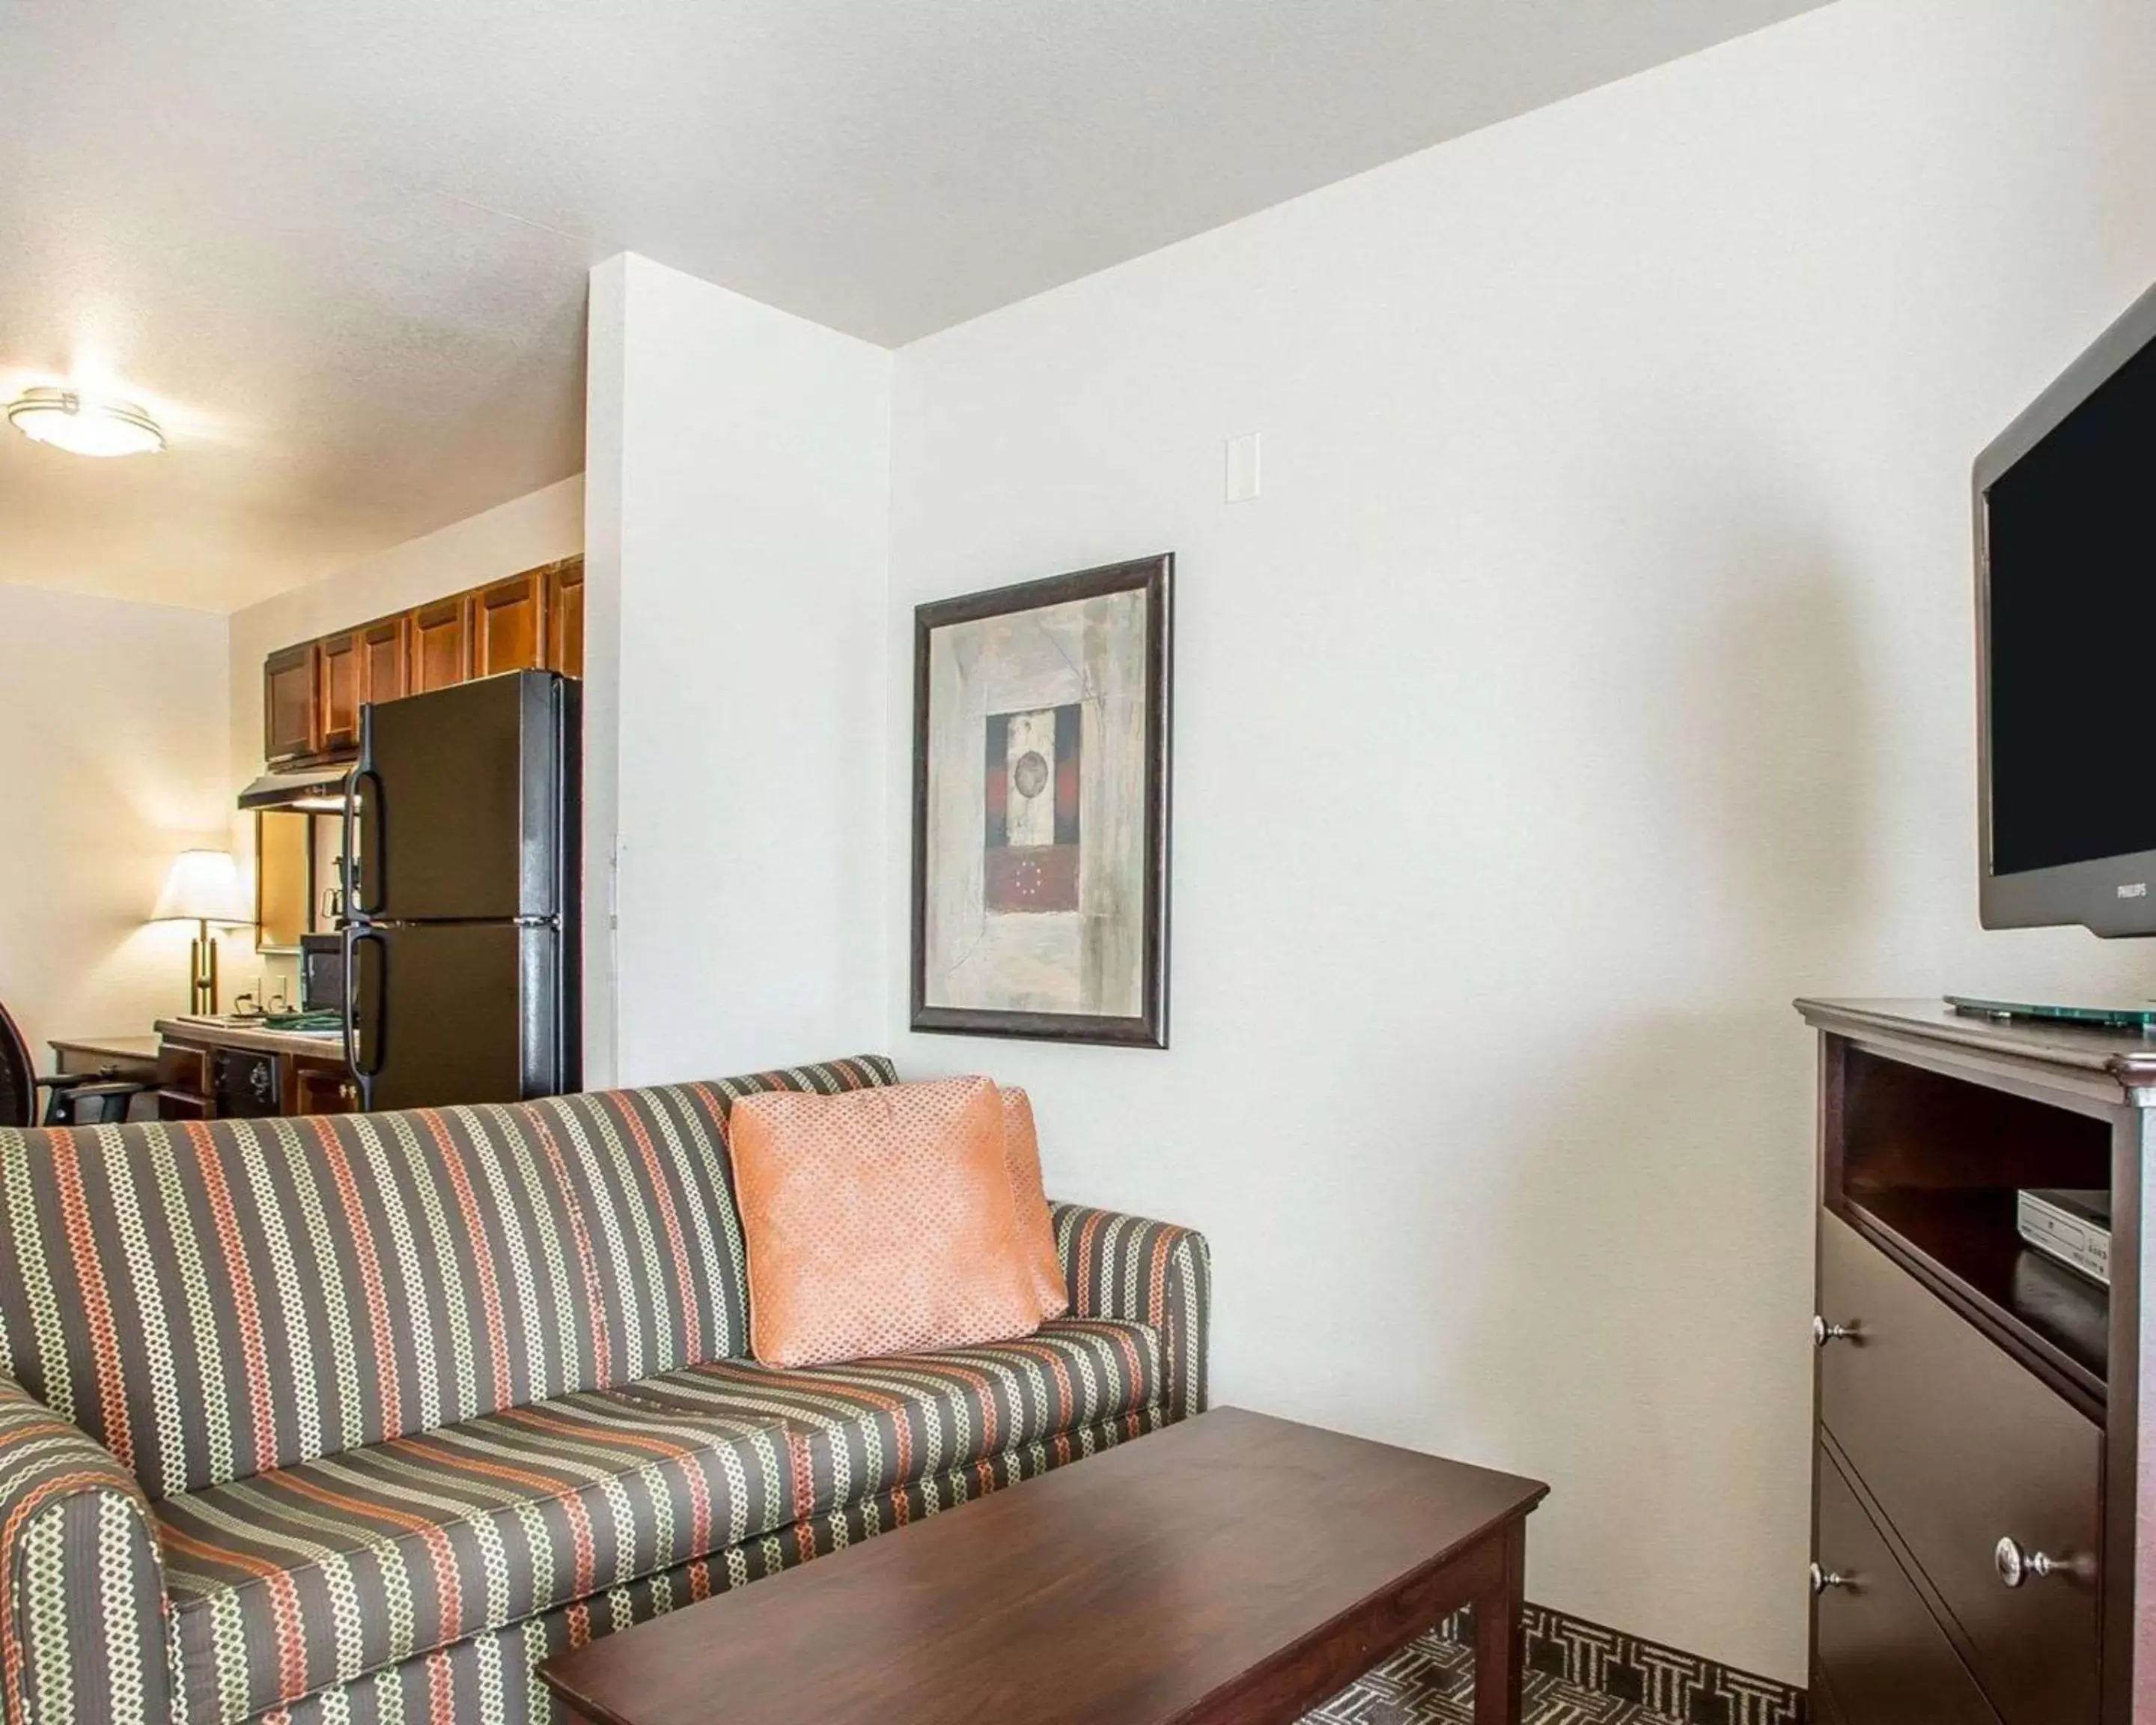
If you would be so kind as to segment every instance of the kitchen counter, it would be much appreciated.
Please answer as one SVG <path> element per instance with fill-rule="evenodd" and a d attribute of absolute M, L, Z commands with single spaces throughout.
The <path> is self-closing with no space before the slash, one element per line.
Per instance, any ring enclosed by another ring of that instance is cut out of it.
<path fill-rule="evenodd" d="M 359 1106 L 358 1086 L 347 1065 L 341 1034 L 270 1029 L 240 1018 L 184 1015 L 157 1020 L 158 1116 L 165 1120 L 206 1120 L 223 1117 L 305 1116 L 350 1112 Z"/>
<path fill-rule="evenodd" d="M 228 1016 L 211 1017 L 182 1015 L 157 1021 L 153 1027 L 162 1038 L 180 1040 L 196 1045 L 234 1048 L 330 1061 L 341 1066 L 345 1060 L 341 1036 L 335 1033 L 321 1034 L 268 1029 Z"/>

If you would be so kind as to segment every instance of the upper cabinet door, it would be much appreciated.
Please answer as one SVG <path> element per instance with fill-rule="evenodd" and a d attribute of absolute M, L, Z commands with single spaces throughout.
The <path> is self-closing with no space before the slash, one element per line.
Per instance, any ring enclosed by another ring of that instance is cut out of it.
<path fill-rule="evenodd" d="M 583 677 L 584 653 L 584 564 L 579 556 L 551 566 L 544 572 L 547 578 L 547 667 L 572 677 Z"/>
<path fill-rule="evenodd" d="M 273 653 L 265 659 L 264 672 L 264 759 L 272 763 L 307 757 L 321 752 L 316 644 L 311 642 Z"/>
<path fill-rule="evenodd" d="M 459 596 L 418 607 L 409 614 L 408 670 L 405 694 L 422 694 L 459 684 L 470 676 L 470 596 Z"/>
<path fill-rule="evenodd" d="M 331 752 L 357 748 L 359 738 L 359 707 L 365 698 L 360 635 L 357 630 L 323 638 L 316 643 L 317 660 L 320 748 Z"/>
<path fill-rule="evenodd" d="M 542 571 L 535 570 L 478 590 L 474 598 L 473 675 L 482 677 L 521 670 L 545 668 L 547 596 Z"/>
<path fill-rule="evenodd" d="M 478 678 L 524 670 L 554 670 L 580 678 L 583 667 L 583 558 L 579 555 L 269 655 L 264 671 L 265 757 L 272 764 L 344 753 L 359 746 L 361 707 L 444 689 Z"/>
<path fill-rule="evenodd" d="M 399 700 L 408 692 L 408 619 L 401 614 L 367 625 L 357 631 L 362 670 L 361 678 L 362 700 L 368 703 Z"/>

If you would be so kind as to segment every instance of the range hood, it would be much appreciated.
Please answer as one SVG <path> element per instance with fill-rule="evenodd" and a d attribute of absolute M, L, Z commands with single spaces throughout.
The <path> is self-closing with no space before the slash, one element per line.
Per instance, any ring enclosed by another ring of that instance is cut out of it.
<path fill-rule="evenodd" d="M 349 764 L 331 763 L 290 771 L 264 773 L 242 791 L 237 801 L 241 810 L 282 809 L 319 813 L 342 813 L 347 803 Z"/>

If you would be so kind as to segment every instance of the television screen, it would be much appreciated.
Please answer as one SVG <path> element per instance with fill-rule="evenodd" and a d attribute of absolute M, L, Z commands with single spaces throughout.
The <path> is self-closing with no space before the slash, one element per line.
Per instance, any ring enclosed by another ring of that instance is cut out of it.
<path fill-rule="evenodd" d="M 2156 850 L 2156 787 L 2134 763 L 2156 718 L 2156 342 L 2143 347 L 1991 484 L 1987 494 L 1990 870 L 1999 876 Z"/>

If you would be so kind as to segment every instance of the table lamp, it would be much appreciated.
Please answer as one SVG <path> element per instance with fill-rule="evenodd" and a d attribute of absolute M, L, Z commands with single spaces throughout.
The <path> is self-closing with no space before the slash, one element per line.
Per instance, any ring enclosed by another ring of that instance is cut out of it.
<path fill-rule="evenodd" d="M 217 946 L 209 932 L 211 923 L 228 927 L 248 925 L 252 920 L 243 903 L 237 866 L 230 852 L 208 850 L 187 850 L 176 857 L 150 921 L 192 921 L 198 926 L 190 952 L 190 1013 L 213 1014 L 219 1009 Z"/>

